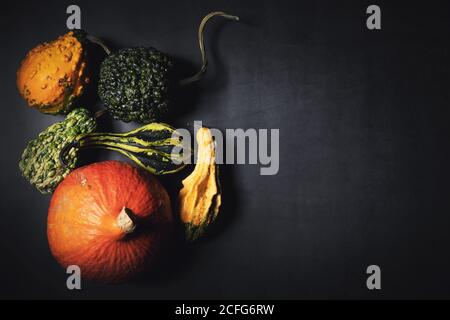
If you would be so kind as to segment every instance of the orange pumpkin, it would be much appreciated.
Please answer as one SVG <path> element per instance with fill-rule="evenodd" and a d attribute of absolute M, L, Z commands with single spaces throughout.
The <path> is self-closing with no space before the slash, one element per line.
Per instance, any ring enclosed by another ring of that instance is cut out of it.
<path fill-rule="evenodd" d="M 76 265 L 80 267 L 82 279 L 91 279 L 103 282 L 120 282 L 131 278 L 153 262 L 160 248 L 169 234 L 172 220 L 170 202 L 167 192 L 155 177 L 142 170 L 123 162 L 115 161 L 106 161 L 82 167 L 73 171 L 59 184 L 52 197 L 48 214 L 47 234 L 51 252 L 58 262 L 65 268 L 70 265 Z"/>

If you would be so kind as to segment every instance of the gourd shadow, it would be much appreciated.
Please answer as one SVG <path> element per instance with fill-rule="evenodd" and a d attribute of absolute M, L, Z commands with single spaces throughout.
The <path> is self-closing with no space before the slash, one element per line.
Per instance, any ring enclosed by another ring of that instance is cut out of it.
<path fill-rule="evenodd" d="M 167 118 L 176 124 L 176 119 L 187 115 L 195 111 L 199 97 L 202 93 L 209 94 L 223 89 L 228 84 L 228 73 L 219 53 L 219 46 L 221 35 L 224 29 L 231 22 L 227 21 L 221 20 L 215 23 L 211 28 L 209 35 L 205 41 L 206 52 L 209 63 L 208 69 L 202 79 L 196 82 L 183 86 L 178 85 L 178 83 L 173 83 L 171 89 L 171 101 Z M 196 62 L 188 62 L 187 60 L 176 55 L 171 56 L 174 63 L 174 69 L 172 75 L 176 82 L 187 78 L 197 73 L 201 66 L 200 52 Z"/>
<path fill-rule="evenodd" d="M 162 176 L 158 177 L 160 181 L 166 189 L 170 197 L 171 201 L 173 221 L 172 238 L 165 246 L 158 262 L 153 266 L 146 269 L 139 277 L 135 279 L 135 284 L 139 286 L 155 286 L 178 280 L 181 277 L 194 265 L 192 263 L 195 259 L 195 250 L 186 240 L 184 234 L 184 228 L 178 215 L 177 198 L 178 193 L 182 186 L 181 181 L 192 171 L 186 168 L 180 172 L 166 176 Z"/>
<path fill-rule="evenodd" d="M 88 50 L 89 64 L 90 82 L 85 93 L 81 98 L 78 104 L 88 109 L 93 113 L 105 109 L 98 95 L 98 90 L 99 76 L 101 64 L 107 56 L 103 48 L 102 48 L 97 44 L 89 42 Z M 109 132 L 113 130 L 114 119 L 106 113 L 97 118 L 98 127 L 97 132 Z M 106 37 L 101 37 L 102 40 L 111 51 L 112 53 L 122 47 L 111 39 Z"/>
<path fill-rule="evenodd" d="M 78 102 L 77 105 L 85 108 L 89 110 L 94 114 L 98 111 L 105 109 L 99 98 L 97 90 L 98 86 L 100 65 L 107 55 L 104 50 L 96 44 L 91 43 L 88 47 L 88 59 L 90 78 L 90 82 L 85 92 Z M 109 159 L 110 151 L 97 149 L 95 150 L 81 150 L 79 153 L 79 159 L 77 163 L 77 167 Z M 114 125 L 115 121 L 106 111 L 103 115 L 97 118 L 97 128 L 96 132 L 116 132 Z M 113 52 L 117 47 L 121 47 L 109 39 L 103 38 L 102 39 Z"/>
<path fill-rule="evenodd" d="M 222 165 L 220 173 L 222 195 L 225 200 L 222 204 L 217 220 L 210 226 L 204 236 L 198 239 L 193 243 L 186 242 L 184 227 L 176 213 L 178 212 L 177 203 L 177 195 L 181 187 L 181 180 L 191 173 L 191 170 L 187 170 L 181 174 L 171 175 L 169 182 L 165 178 L 164 184 L 171 195 L 174 220 L 173 239 L 165 248 L 165 252 L 157 264 L 143 272 L 141 276 L 135 279 L 135 284 L 145 286 L 155 286 L 178 280 L 185 274 L 189 274 L 189 269 L 193 268 L 196 257 L 202 244 L 215 238 L 226 232 L 226 231 L 235 220 L 239 199 L 236 191 L 232 166 Z"/>
<path fill-rule="evenodd" d="M 173 232 L 174 236 L 171 242 L 165 245 L 164 251 L 159 258 L 159 260 L 153 265 L 145 269 L 133 282 L 136 286 L 152 286 L 152 287 L 178 281 L 188 270 L 195 258 L 194 257 L 195 253 L 192 247 L 187 244 L 182 236 L 182 229 L 181 231 L 182 226 L 179 224 L 175 224 Z"/>
<path fill-rule="evenodd" d="M 171 79 L 169 91 L 169 106 L 168 111 L 163 120 L 168 122 L 176 126 L 181 124 L 178 119 L 182 118 L 195 110 L 200 92 L 200 86 L 198 82 L 185 85 L 180 85 L 180 81 L 191 76 L 197 72 L 199 67 L 183 58 L 175 55 L 169 55 L 173 63 L 173 68 L 170 75 Z"/>
<path fill-rule="evenodd" d="M 215 238 L 219 237 L 228 231 L 237 218 L 237 214 L 239 206 L 240 200 L 237 190 L 237 186 L 234 174 L 234 167 L 231 165 L 219 165 L 219 171 L 220 186 L 222 197 L 222 204 L 220 208 L 219 213 L 216 219 L 209 227 L 204 236 L 198 239 L 198 243 L 210 241 Z"/>
<path fill-rule="evenodd" d="M 227 26 L 232 22 L 224 20 L 219 20 L 212 26 L 209 35 L 207 42 L 209 44 L 208 48 L 210 53 L 208 59 L 213 67 L 208 70 L 209 74 L 208 81 L 204 85 L 204 89 L 208 94 L 216 92 L 223 88 L 227 85 L 229 76 L 228 75 L 228 71 L 221 57 L 220 48 L 220 41 L 221 35 Z"/>
<path fill-rule="evenodd" d="M 183 178 L 190 174 L 191 170 L 186 170 L 181 177 L 175 178 L 173 174 L 170 178 L 170 183 L 164 183 L 168 185 L 168 190 L 172 197 L 172 205 L 175 219 L 173 234 L 173 239 L 165 249 L 166 254 L 162 256 L 158 264 L 149 269 L 135 280 L 135 284 L 145 286 L 155 286 L 169 282 L 177 281 L 185 274 L 189 274 L 189 269 L 193 268 L 195 259 L 202 245 L 203 244 L 216 238 L 225 233 L 237 218 L 238 205 L 240 200 L 238 196 L 233 171 L 233 166 L 227 165 L 220 165 L 220 176 L 222 196 L 222 203 L 217 220 L 213 224 L 209 226 L 207 232 L 193 243 L 187 243 L 185 237 L 185 232 L 184 227 L 176 213 L 178 210 L 176 202 L 178 192 L 181 187 L 181 182 Z M 178 181 L 178 186 L 174 181 Z"/>
<path fill-rule="evenodd" d="M 260 25 L 259 21 L 255 20 L 254 18 L 245 16 L 246 17 L 241 16 L 239 22 L 232 22 L 222 19 L 217 21 L 211 28 L 207 42 L 210 43 L 209 48 L 210 54 L 209 59 L 213 67 L 211 81 L 208 81 L 205 91 L 209 93 L 214 93 L 224 88 L 229 83 L 229 69 L 223 61 L 222 57 L 227 55 L 227 50 L 232 50 L 232 48 L 227 48 L 221 41 L 221 34 L 226 31 L 226 28 L 232 28 L 234 24 L 238 23 L 240 28 L 245 27 L 250 27 L 250 28 Z M 222 44 L 223 48 L 221 51 L 221 45 Z"/>
<path fill-rule="evenodd" d="M 98 46 L 94 44 L 89 43 L 87 47 L 87 71 L 89 75 L 89 79 L 90 81 L 86 88 L 84 93 L 77 103 L 77 105 L 88 109 L 92 112 L 96 112 L 101 106 L 99 98 L 97 92 L 99 76 L 99 71 L 101 63 L 105 59 L 106 55 L 104 51 Z"/>

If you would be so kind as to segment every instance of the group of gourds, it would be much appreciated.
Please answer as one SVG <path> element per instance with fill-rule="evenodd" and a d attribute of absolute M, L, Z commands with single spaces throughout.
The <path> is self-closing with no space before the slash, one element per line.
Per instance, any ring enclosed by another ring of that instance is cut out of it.
<path fill-rule="evenodd" d="M 20 93 L 30 106 L 46 114 L 67 114 L 65 120 L 52 125 L 40 133 L 38 137 L 29 142 L 22 155 L 19 166 L 23 176 L 41 193 L 52 193 L 61 181 L 76 167 L 78 150 L 85 148 L 103 148 L 119 152 L 132 160 L 145 170 L 157 175 L 176 172 L 184 168 L 183 154 L 174 162 L 172 151 L 176 148 L 183 150 L 182 141 L 175 129 L 166 124 L 157 122 L 165 115 L 169 101 L 169 88 L 174 79 L 170 78 L 172 63 L 167 55 L 153 48 L 127 48 L 112 52 L 98 39 L 80 30 L 74 30 L 50 42 L 39 45 L 30 51 L 23 60 L 17 74 L 17 85 Z M 209 129 L 202 129 L 196 134 L 199 148 L 197 163 L 193 172 L 183 182 L 183 187 L 179 194 L 179 207 L 181 220 L 186 224 L 187 239 L 196 239 L 217 215 L 221 202 L 221 197 L 215 158 L 214 142 Z M 105 49 L 107 56 L 101 64 L 99 76 L 98 94 L 107 112 L 115 119 L 127 122 L 132 121 L 144 123 L 143 126 L 126 133 L 96 133 L 98 114 L 93 115 L 87 110 L 78 106 L 77 102 L 90 82 L 87 47 L 93 43 L 99 44 Z M 239 18 L 220 12 L 213 12 L 204 17 L 199 27 L 199 39 L 203 65 L 197 74 L 180 82 L 184 84 L 199 80 L 206 70 L 207 61 L 203 43 L 203 33 L 206 22 L 212 17 L 219 16 L 234 20 Z"/>

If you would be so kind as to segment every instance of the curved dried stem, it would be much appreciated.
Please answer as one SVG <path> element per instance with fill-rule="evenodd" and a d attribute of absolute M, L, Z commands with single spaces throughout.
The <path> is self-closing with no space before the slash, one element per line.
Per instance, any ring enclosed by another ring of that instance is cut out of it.
<path fill-rule="evenodd" d="M 194 75 L 188 78 L 184 79 L 180 81 L 180 85 L 186 85 L 197 81 L 201 79 L 206 72 L 208 63 L 205 46 L 204 45 L 204 30 L 207 23 L 211 18 L 218 16 L 225 18 L 230 20 L 239 21 L 239 17 L 227 14 L 223 12 L 212 12 L 205 16 L 202 20 L 199 27 L 198 32 L 198 38 L 200 51 L 201 55 L 202 65 L 201 69 Z"/>
<path fill-rule="evenodd" d="M 96 37 L 93 36 L 87 33 L 86 38 L 93 43 L 98 45 L 105 51 L 107 55 L 109 55 L 111 54 L 111 50 L 108 48 L 104 42 Z"/>

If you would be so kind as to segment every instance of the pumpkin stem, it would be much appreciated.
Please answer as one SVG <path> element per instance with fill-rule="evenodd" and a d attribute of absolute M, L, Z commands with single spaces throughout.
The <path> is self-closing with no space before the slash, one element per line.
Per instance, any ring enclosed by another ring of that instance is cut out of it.
<path fill-rule="evenodd" d="M 111 54 L 111 50 L 108 48 L 104 42 L 96 37 L 93 36 L 87 33 L 86 38 L 93 43 L 98 45 L 104 50 L 107 55 L 109 55 Z"/>
<path fill-rule="evenodd" d="M 131 210 L 129 208 L 123 207 L 117 218 L 116 223 L 117 221 L 117 226 L 126 234 L 133 232 L 136 227 L 136 225 L 132 218 L 133 214 Z"/>
<path fill-rule="evenodd" d="M 231 20 L 239 21 L 239 17 L 227 14 L 223 12 L 211 12 L 203 18 L 200 24 L 198 31 L 198 37 L 200 52 L 201 52 L 202 66 L 201 68 L 195 75 L 180 81 L 180 85 L 184 86 L 193 82 L 200 80 L 203 76 L 207 69 L 208 62 L 205 49 L 204 42 L 204 30 L 205 26 L 209 20 L 213 17 L 218 16 Z"/>

